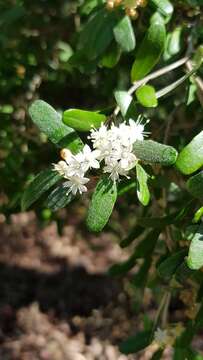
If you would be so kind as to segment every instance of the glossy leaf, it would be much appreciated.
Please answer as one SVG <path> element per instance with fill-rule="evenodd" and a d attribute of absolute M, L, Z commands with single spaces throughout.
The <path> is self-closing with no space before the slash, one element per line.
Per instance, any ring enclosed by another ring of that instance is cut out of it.
<path fill-rule="evenodd" d="M 166 36 L 166 32 L 164 23 L 160 15 L 159 19 L 152 22 L 137 52 L 136 57 L 132 69 L 131 74 L 131 78 L 133 82 L 141 79 L 149 73 L 152 69 L 158 62 L 161 55 L 164 49 L 165 42 Z"/>
<path fill-rule="evenodd" d="M 134 152 L 138 159 L 139 159 L 146 162 L 146 163 L 150 163 L 159 164 L 163 166 L 168 166 L 172 165 L 176 162 L 177 156 L 177 151 L 173 147 L 161 144 L 152 140 L 145 140 L 143 141 L 136 141 L 134 145 Z"/>
<path fill-rule="evenodd" d="M 105 176 L 100 179 L 97 185 L 92 197 L 90 205 L 88 210 L 87 221 L 86 220 L 89 230 L 97 232 L 101 231 L 107 223 L 112 212 L 117 198 L 117 190 L 116 183 L 112 182 L 110 178 Z"/>
<path fill-rule="evenodd" d="M 147 206 L 150 200 L 150 194 L 147 183 L 148 181 L 149 176 L 148 175 L 140 164 L 137 164 L 136 167 L 137 179 L 138 181 L 137 194 L 139 201 L 145 206 Z"/>
<path fill-rule="evenodd" d="M 125 91 L 115 91 L 114 95 L 117 103 L 120 108 L 122 116 L 127 119 L 136 117 L 137 113 L 136 106 L 134 102 L 133 97 Z"/>
<path fill-rule="evenodd" d="M 64 185 L 66 184 L 62 184 L 58 186 L 49 194 L 49 195 L 46 201 L 46 206 L 52 210 L 53 211 L 57 211 L 57 210 L 65 207 L 72 201 L 73 197 L 72 193 L 67 195 L 68 187 Z"/>
<path fill-rule="evenodd" d="M 176 162 L 176 166 L 180 172 L 181 172 L 186 175 L 189 175 L 196 171 L 202 166 L 203 166 L 203 131 L 201 131 L 198 135 L 194 137 L 190 143 L 180 152 Z"/>
<path fill-rule="evenodd" d="M 159 104 L 158 103 L 156 96 L 156 92 L 153 86 L 147 85 L 143 85 L 143 86 L 137 89 L 136 94 L 137 99 L 141 105 L 142 105 L 145 107 L 155 107 Z"/>
<path fill-rule="evenodd" d="M 31 182 L 26 189 L 22 197 L 21 204 L 22 210 L 24 211 L 28 209 L 35 201 L 39 199 L 41 195 L 52 187 L 57 182 L 61 179 L 61 177 L 57 172 L 52 170 L 53 169 L 47 169 L 42 171 L 41 171 Z"/>
<path fill-rule="evenodd" d="M 189 250 L 189 252 L 187 260 L 187 265 L 188 265 L 190 269 L 196 270 L 200 269 L 203 265 L 203 224 L 201 224 L 198 229 L 193 238 L 192 239 Z"/>
<path fill-rule="evenodd" d="M 115 26 L 113 30 L 115 39 L 116 41 L 120 46 L 122 50 L 127 52 L 131 51 L 135 48 L 136 42 L 134 32 L 130 18 L 128 16 L 124 16 Z"/>
<path fill-rule="evenodd" d="M 110 12 L 105 9 L 101 9 L 93 14 L 83 28 L 80 35 L 78 49 L 83 51 L 84 55 L 87 59 L 94 60 L 99 56 L 107 49 L 113 38 L 113 29 L 117 22 L 117 18 L 115 12 Z"/>
<path fill-rule="evenodd" d="M 165 16 L 169 16 L 172 15 L 173 11 L 173 6 L 171 2 L 167 0 L 150 0 L 150 4 L 154 7 L 158 9 L 157 10 Z"/>
<path fill-rule="evenodd" d="M 37 125 L 41 132 L 47 135 L 48 138 L 55 144 L 60 147 L 68 147 L 71 151 L 76 152 L 82 149 L 83 145 L 81 140 L 74 130 L 66 126 L 62 121 L 61 115 L 54 110 L 49 104 L 41 100 L 37 100 L 32 103 L 29 109 L 29 113 L 33 122 Z"/>
<path fill-rule="evenodd" d="M 106 116 L 97 112 L 81 110 L 79 109 L 68 109 L 70 110 L 66 110 L 63 114 L 63 122 L 70 127 L 78 131 L 85 132 L 90 131 L 92 127 L 96 128 L 99 128 L 104 121 L 105 123 L 106 117 Z"/>

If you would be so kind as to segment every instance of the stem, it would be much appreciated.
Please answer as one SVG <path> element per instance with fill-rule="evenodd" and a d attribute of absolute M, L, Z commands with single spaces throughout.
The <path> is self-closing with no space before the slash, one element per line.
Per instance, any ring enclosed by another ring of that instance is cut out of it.
<path fill-rule="evenodd" d="M 179 67 L 183 65 L 187 62 L 189 58 L 186 56 L 177 61 L 158 70 L 148 75 L 142 79 L 134 83 L 132 87 L 128 90 L 128 94 L 131 95 L 141 86 L 144 85 L 151 80 L 159 77 Z M 120 107 L 118 105 L 113 112 L 114 116 L 116 116 L 118 115 L 120 111 Z"/>
<path fill-rule="evenodd" d="M 189 58 L 188 57 L 184 57 L 179 60 L 158 70 L 150 74 L 141 80 L 138 81 L 134 83 L 134 85 L 130 88 L 128 92 L 130 95 L 141 86 L 145 84 L 151 80 L 159 77 L 179 67 L 183 65 L 187 62 Z"/>
<path fill-rule="evenodd" d="M 178 79 L 178 80 L 162 89 L 160 91 L 156 92 L 156 97 L 157 99 L 169 93 L 179 86 L 180 85 L 187 79 L 197 71 L 197 68 L 194 69 L 182 77 Z"/>

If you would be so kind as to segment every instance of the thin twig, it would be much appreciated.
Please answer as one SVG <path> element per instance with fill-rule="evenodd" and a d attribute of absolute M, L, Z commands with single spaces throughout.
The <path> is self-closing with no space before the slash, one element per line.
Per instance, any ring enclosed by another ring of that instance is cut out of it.
<path fill-rule="evenodd" d="M 194 74 L 193 78 L 195 83 L 196 83 L 197 87 L 197 95 L 202 106 L 203 106 L 203 81 L 199 76 L 195 76 Z M 192 63 L 189 59 L 186 63 L 186 66 L 189 71 L 191 71 L 193 67 Z"/>
<path fill-rule="evenodd" d="M 132 87 L 128 90 L 128 94 L 131 95 L 141 86 L 146 84 L 146 83 L 167 73 L 183 65 L 188 61 L 189 57 L 185 56 L 177 61 L 158 70 L 148 75 L 142 79 L 138 81 L 135 82 Z M 118 105 L 113 112 L 114 116 L 116 116 L 118 115 L 120 111 L 120 107 Z"/>
<path fill-rule="evenodd" d="M 128 92 L 130 95 L 141 86 L 152 80 L 161 76 L 183 65 L 187 62 L 189 58 L 187 57 L 183 57 L 177 61 L 158 70 L 150 74 L 141 80 L 138 81 L 134 83 L 134 85 L 130 88 Z"/>

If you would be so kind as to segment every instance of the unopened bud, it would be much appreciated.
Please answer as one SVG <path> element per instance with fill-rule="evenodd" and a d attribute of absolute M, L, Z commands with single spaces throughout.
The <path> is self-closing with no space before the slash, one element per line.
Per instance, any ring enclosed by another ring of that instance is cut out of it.
<path fill-rule="evenodd" d="M 130 8 L 126 8 L 125 11 L 127 15 L 133 19 L 137 19 L 139 15 L 139 14 L 136 9 Z"/>
<path fill-rule="evenodd" d="M 147 0 L 137 0 L 137 5 L 141 7 L 146 7 L 147 5 Z"/>
<path fill-rule="evenodd" d="M 112 0 L 108 1 L 107 2 L 106 6 L 108 10 L 112 10 L 114 7 L 114 1 L 110 1 Z"/>
<path fill-rule="evenodd" d="M 70 150 L 64 148 L 64 150 L 63 148 L 60 152 L 60 155 L 63 160 L 66 160 L 71 157 L 72 154 Z"/>

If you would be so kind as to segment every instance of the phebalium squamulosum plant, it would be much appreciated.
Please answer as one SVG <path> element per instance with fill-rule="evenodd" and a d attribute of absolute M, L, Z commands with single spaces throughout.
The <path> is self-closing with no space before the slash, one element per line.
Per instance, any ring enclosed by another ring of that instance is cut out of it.
<path fill-rule="evenodd" d="M 114 265 L 109 270 L 110 276 L 121 276 L 136 268 L 130 277 L 130 283 L 133 288 L 139 289 L 142 297 L 145 287 L 158 292 L 160 301 L 155 318 L 143 321 L 143 329 L 122 342 L 119 350 L 125 354 L 135 353 L 153 344 L 154 351 L 153 359 L 161 359 L 166 346 L 173 347 L 173 359 L 203 359 L 192 347 L 193 338 L 203 327 L 203 240 L 202 208 L 203 190 L 203 134 L 201 122 L 196 120 L 194 128 L 190 117 L 189 133 L 186 141 L 181 138 L 182 134 L 179 129 L 175 143 L 169 145 L 172 128 L 177 125 L 174 120 L 177 109 L 185 108 L 195 101 L 202 120 L 203 84 L 201 77 L 202 67 L 203 49 L 201 45 L 202 33 L 199 29 L 202 18 L 201 9 L 202 1 L 171 2 L 167 0 L 131 1 L 103 0 L 91 1 L 83 1 L 79 9 L 83 23 L 77 36 L 77 45 L 75 51 L 69 60 L 69 64 L 84 74 L 105 70 L 114 73 L 124 57 L 129 65 L 128 72 L 131 82 L 128 87 L 118 86 L 115 90 L 111 105 L 99 110 L 69 109 L 61 113 L 42 100 L 33 101 L 29 109 L 29 114 L 32 120 L 56 147 L 59 155 L 58 160 L 42 171 L 28 184 L 22 198 L 22 209 L 26 210 L 46 192 L 50 192 L 44 204 L 53 211 L 66 207 L 73 200 L 92 193 L 86 221 L 89 231 L 100 232 L 108 222 L 118 198 L 126 197 L 128 192 L 135 202 L 140 201 L 140 210 L 135 216 L 135 222 L 127 237 L 121 240 L 120 245 L 123 249 L 130 246 L 132 253 L 128 260 Z M 169 309 L 174 299 L 180 299 L 185 309 L 185 318 L 180 321 L 171 319 Z M 166 125 L 156 125 L 154 115 L 162 110 L 164 120 L 166 112 L 162 109 L 165 103 L 170 114 L 166 120 Z M 165 130 L 161 141 L 157 141 L 156 132 L 164 126 Z M 180 75 L 173 75 L 176 70 L 184 72 Z M 95 177 L 98 180 L 94 191 Z M 141 34 L 136 32 L 137 27 L 141 30 Z M 184 25 L 182 19 L 185 15 L 186 19 Z M 130 17 L 138 19 L 132 22 Z"/>

